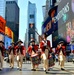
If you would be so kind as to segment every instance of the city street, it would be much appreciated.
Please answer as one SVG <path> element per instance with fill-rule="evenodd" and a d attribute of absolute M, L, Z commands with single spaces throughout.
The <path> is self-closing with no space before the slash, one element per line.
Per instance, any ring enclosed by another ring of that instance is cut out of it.
<path fill-rule="evenodd" d="M 0 75 L 46 75 L 46 74 L 43 70 L 42 67 L 42 63 L 39 67 L 39 70 L 37 71 L 31 71 L 30 66 L 31 66 L 30 63 L 23 63 L 23 67 L 22 71 L 17 70 L 16 66 L 17 67 L 15 62 L 15 66 L 14 69 L 10 69 L 9 64 L 5 62 L 4 63 L 4 67 L 3 71 L 0 71 Z M 50 68 L 52 69 L 48 72 L 50 73 L 46 73 L 52 75 L 74 75 L 74 64 L 71 62 L 66 62 L 65 67 L 66 71 L 61 71 L 59 66 L 57 62 L 53 68 Z"/>

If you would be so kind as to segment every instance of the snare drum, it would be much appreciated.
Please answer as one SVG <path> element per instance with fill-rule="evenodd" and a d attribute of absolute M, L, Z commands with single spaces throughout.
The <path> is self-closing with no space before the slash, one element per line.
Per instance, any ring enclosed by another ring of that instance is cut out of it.
<path fill-rule="evenodd" d="M 40 60 L 38 55 L 35 55 L 31 57 L 31 60 L 34 65 L 40 64 Z"/>
<path fill-rule="evenodd" d="M 51 55 L 48 62 L 49 66 L 50 67 L 54 66 L 54 61 L 52 56 Z"/>

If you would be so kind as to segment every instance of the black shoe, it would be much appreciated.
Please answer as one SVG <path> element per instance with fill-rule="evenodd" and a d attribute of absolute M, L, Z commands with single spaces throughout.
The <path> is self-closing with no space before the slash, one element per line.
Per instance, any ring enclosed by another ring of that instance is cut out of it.
<path fill-rule="evenodd" d="M 47 70 L 50 71 L 50 69 Z"/>
<path fill-rule="evenodd" d="M 66 69 L 62 68 L 60 69 L 64 71 Z"/>
<path fill-rule="evenodd" d="M 22 71 L 22 69 L 18 69 L 21 71 Z"/>
<path fill-rule="evenodd" d="M 0 69 L 1 72 L 3 70 L 1 69 Z"/>
<path fill-rule="evenodd" d="M 31 71 L 36 71 L 36 69 L 31 69 Z"/>
<path fill-rule="evenodd" d="M 11 67 L 12 70 L 14 67 Z"/>
<path fill-rule="evenodd" d="M 47 74 L 48 72 L 46 69 L 45 73 Z"/>

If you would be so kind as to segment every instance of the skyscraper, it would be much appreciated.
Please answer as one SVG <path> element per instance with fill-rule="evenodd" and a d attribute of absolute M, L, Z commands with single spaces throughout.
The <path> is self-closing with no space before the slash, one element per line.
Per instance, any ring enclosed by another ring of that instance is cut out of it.
<path fill-rule="evenodd" d="M 14 2 L 18 3 L 18 0 L 5 0 L 8 1 L 16 1 Z"/>
<path fill-rule="evenodd" d="M 5 18 L 7 22 L 7 24 L 6 24 L 14 33 L 14 41 L 16 42 L 18 40 L 19 34 L 19 8 L 16 1 L 18 0 L 6 0 L 6 13 Z"/>
<path fill-rule="evenodd" d="M 2 16 L 5 20 L 5 9 L 6 5 L 5 4 L 5 0 L 0 0 L 0 16 Z"/>
<path fill-rule="evenodd" d="M 34 3 L 28 2 L 28 44 L 29 42 L 32 38 L 36 40 L 36 34 L 35 30 L 37 30 L 36 27 L 36 5 Z"/>

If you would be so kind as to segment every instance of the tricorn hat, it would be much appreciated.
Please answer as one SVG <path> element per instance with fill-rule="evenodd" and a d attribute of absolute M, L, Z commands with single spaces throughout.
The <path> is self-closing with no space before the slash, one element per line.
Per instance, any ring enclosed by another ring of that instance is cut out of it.
<path fill-rule="evenodd" d="M 60 41 L 58 44 L 64 43 L 64 41 Z"/>
<path fill-rule="evenodd" d="M 35 42 L 35 40 L 31 40 L 30 43 Z"/>
<path fill-rule="evenodd" d="M 3 40 L 2 42 L 1 40 L 0 43 L 3 43 L 4 44 Z"/>
<path fill-rule="evenodd" d="M 17 45 L 19 42 L 23 43 L 20 39 L 17 41 Z"/>

